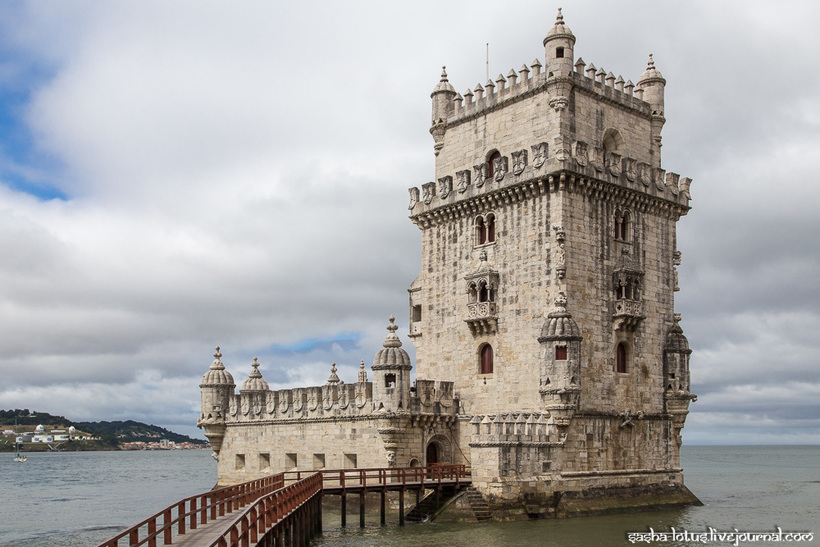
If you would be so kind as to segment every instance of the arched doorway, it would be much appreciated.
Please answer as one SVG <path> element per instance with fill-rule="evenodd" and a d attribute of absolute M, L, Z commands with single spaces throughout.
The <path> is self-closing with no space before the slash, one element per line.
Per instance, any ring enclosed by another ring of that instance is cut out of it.
<path fill-rule="evenodd" d="M 438 446 L 435 442 L 431 442 L 427 445 L 426 452 L 426 465 L 429 467 L 438 463 L 440 459 L 439 456 L 439 450 Z"/>

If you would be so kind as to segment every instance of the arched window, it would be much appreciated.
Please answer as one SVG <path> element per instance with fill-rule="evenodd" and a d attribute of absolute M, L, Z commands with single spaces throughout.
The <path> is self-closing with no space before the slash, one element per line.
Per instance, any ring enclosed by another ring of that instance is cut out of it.
<path fill-rule="evenodd" d="M 614 231 L 613 235 L 616 240 L 627 241 L 629 233 L 629 229 L 631 222 L 631 218 L 629 212 L 625 211 L 616 211 L 614 219 Z"/>
<path fill-rule="evenodd" d="M 478 217 L 475 222 L 476 236 L 476 240 L 478 245 L 486 243 L 487 239 L 487 229 L 483 217 Z"/>
<path fill-rule="evenodd" d="M 487 242 L 495 242 L 495 218 L 493 214 L 488 214 L 486 223 L 487 229 Z"/>
<path fill-rule="evenodd" d="M 487 169 L 488 174 L 487 178 L 492 179 L 495 174 L 495 160 L 500 158 L 501 156 L 500 152 L 496 150 L 492 152 L 489 156 L 487 161 L 488 165 L 488 171 Z"/>
<path fill-rule="evenodd" d="M 627 352 L 625 343 L 622 342 L 617 345 L 616 351 L 616 371 L 620 373 L 626 373 L 627 363 Z"/>
<path fill-rule="evenodd" d="M 485 283 L 480 283 L 480 286 L 478 294 L 478 301 L 481 302 L 485 302 L 489 301 L 489 292 L 487 287 Z"/>
<path fill-rule="evenodd" d="M 605 131 L 603 139 L 603 147 L 606 153 L 619 153 L 623 147 L 624 140 L 619 131 L 613 128 L 610 128 Z"/>
<path fill-rule="evenodd" d="M 485 344 L 485 345 L 481 347 L 480 354 L 480 374 L 492 374 L 494 369 L 493 368 L 493 349 L 489 344 Z"/>
<path fill-rule="evenodd" d="M 468 287 L 468 303 L 474 303 L 478 301 L 478 294 L 477 289 L 475 283 L 470 283 Z"/>

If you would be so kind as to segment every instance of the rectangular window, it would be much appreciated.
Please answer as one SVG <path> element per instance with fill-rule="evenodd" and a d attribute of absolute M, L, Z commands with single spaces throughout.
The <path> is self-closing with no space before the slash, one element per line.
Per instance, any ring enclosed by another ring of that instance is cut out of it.
<path fill-rule="evenodd" d="M 270 471 L 270 453 L 259 453 L 259 467 L 260 471 Z"/>
<path fill-rule="evenodd" d="M 394 388 L 396 383 L 396 375 L 394 374 L 386 374 L 385 377 L 385 387 L 388 388 Z"/>
<path fill-rule="evenodd" d="M 317 470 L 325 468 L 325 454 L 313 454 L 313 468 Z"/>
<path fill-rule="evenodd" d="M 245 466 L 245 455 L 243 454 L 237 454 L 236 457 L 235 462 L 237 471 L 238 470 L 244 470 Z"/>
<path fill-rule="evenodd" d="M 344 469 L 357 469 L 357 454 L 344 454 Z"/>
<path fill-rule="evenodd" d="M 297 469 L 298 465 L 297 453 L 285 453 L 285 464 L 284 468 L 287 470 Z"/>
<path fill-rule="evenodd" d="M 567 346 L 556 346 L 555 349 L 555 359 L 558 360 L 567 360 Z"/>
<path fill-rule="evenodd" d="M 420 305 L 414 305 L 412 309 L 412 321 L 415 322 L 421 321 L 422 317 L 422 306 Z"/>
<path fill-rule="evenodd" d="M 556 58 L 563 58 L 564 56 L 564 48 L 562 47 L 557 47 L 556 50 Z"/>

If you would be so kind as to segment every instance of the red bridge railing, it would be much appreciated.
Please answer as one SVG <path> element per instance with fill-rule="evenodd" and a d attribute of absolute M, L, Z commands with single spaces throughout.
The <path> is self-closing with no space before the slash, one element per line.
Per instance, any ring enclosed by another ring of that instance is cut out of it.
<path fill-rule="evenodd" d="M 444 484 L 457 486 L 470 481 L 470 471 L 465 465 L 440 464 L 427 467 L 343 469 L 337 470 L 291 471 L 236 485 L 221 488 L 181 500 L 104 542 L 98 547 L 118 547 L 120 540 L 126 539 L 129 546 L 171 545 L 175 537 L 207 524 L 216 519 L 243 508 L 233 519 L 225 522 L 223 531 L 210 546 L 254 545 L 266 537 L 275 537 L 277 545 L 301 544 L 315 534 L 321 532 L 321 495 L 323 491 L 342 495 L 344 501 L 346 493 L 358 492 L 363 507 L 365 491 L 382 491 L 382 523 L 384 523 L 384 491 L 393 490 L 436 488 Z M 400 498 L 400 523 L 403 523 L 403 494 Z"/>
<path fill-rule="evenodd" d="M 321 532 L 321 506 L 322 478 L 320 473 L 315 472 L 310 476 L 262 497 L 243 510 L 236 518 L 209 547 L 225 547 L 239 545 L 256 545 L 266 536 L 276 538 L 276 545 L 303 545 L 310 537 Z"/>
<path fill-rule="evenodd" d="M 120 540 L 125 539 L 130 547 L 146 545 L 152 547 L 171 544 L 175 535 L 181 535 L 213 520 L 246 506 L 259 498 L 284 486 L 283 473 L 217 489 L 183 499 L 146 519 L 101 544 L 100 547 L 118 547 Z"/>
<path fill-rule="evenodd" d="M 456 485 L 462 482 L 470 482 L 470 473 L 466 465 L 448 464 L 437 464 L 427 467 L 389 468 L 367 468 L 309 471 L 292 471 L 283 473 L 286 483 L 298 480 L 315 473 L 321 473 L 323 481 L 323 488 L 329 491 L 335 491 L 352 489 L 359 490 L 363 488 L 372 490 L 387 489 L 399 489 L 403 486 L 422 487 L 432 487 L 443 482 Z"/>

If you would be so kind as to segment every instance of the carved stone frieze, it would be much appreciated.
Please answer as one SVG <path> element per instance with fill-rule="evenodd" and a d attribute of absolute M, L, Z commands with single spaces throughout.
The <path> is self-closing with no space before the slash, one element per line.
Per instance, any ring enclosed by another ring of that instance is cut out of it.
<path fill-rule="evenodd" d="M 419 201 L 420 196 L 420 192 L 417 187 L 409 188 L 410 202 L 408 208 L 411 211 Z"/>
<path fill-rule="evenodd" d="M 436 190 L 436 183 L 432 182 L 424 183 L 422 187 L 423 193 L 423 200 L 425 204 L 429 205 L 432 201 L 435 196 Z"/>
<path fill-rule="evenodd" d="M 474 178 L 476 188 L 477 187 L 482 187 L 487 180 L 488 170 L 488 165 L 485 163 L 473 166 Z"/>
<path fill-rule="evenodd" d="M 527 165 L 528 153 L 526 149 L 521 150 L 516 152 L 511 153 L 513 165 L 513 172 L 515 175 L 519 175 L 523 172 Z"/>
<path fill-rule="evenodd" d="M 548 143 L 543 142 L 538 144 L 531 146 L 533 157 L 533 166 L 537 169 L 542 167 L 546 161 L 548 154 Z"/>
<path fill-rule="evenodd" d="M 499 182 L 503 180 L 504 177 L 508 171 L 508 158 L 505 156 L 498 156 L 493 161 L 493 166 L 494 176 L 495 180 Z"/>
<path fill-rule="evenodd" d="M 438 179 L 438 194 L 441 199 L 445 199 L 449 196 L 452 191 L 452 176 L 446 176 Z"/>
<path fill-rule="evenodd" d="M 588 145 L 584 142 L 578 141 L 573 144 L 573 150 L 576 163 L 582 167 L 586 167 L 589 163 L 588 150 Z"/>
<path fill-rule="evenodd" d="M 464 193 L 470 185 L 471 178 L 471 174 L 469 170 L 463 170 L 456 173 L 457 183 L 457 188 L 459 193 Z"/>
<path fill-rule="evenodd" d="M 608 169 L 611 174 L 616 178 L 620 176 L 621 172 L 621 155 L 614 153 L 610 153 L 608 159 Z"/>

